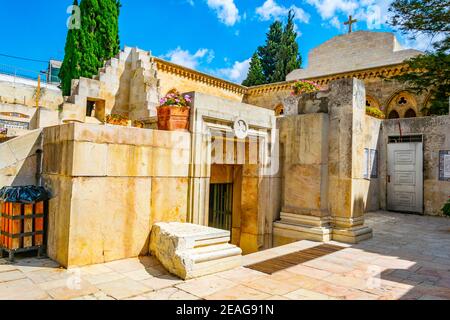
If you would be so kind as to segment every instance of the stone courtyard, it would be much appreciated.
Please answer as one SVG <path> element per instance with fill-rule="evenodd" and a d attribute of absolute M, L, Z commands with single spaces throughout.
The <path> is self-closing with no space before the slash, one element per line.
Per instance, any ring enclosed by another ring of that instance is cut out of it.
<path fill-rule="evenodd" d="M 160 300 L 169 299 L 194 300 L 231 299 L 245 300 L 252 299 L 282 299 L 305 300 L 340 299 L 421 299 L 450 299 L 450 219 L 434 217 L 401 214 L 380 211 L 367 214 L 367 224 L 374 229 L 374 238 L 355 245 L 350 245 L 334 242 L 329 243 L 343 247 L 341 250 L 268 275 L 245 267 L 252 264 L 321 245 L 317 242 L 303 241 L 243 256 L 244 267 L 187 281 L 183 281 L 167 273 L 155 258 L 147 256 L 66 270 L 50 259 L 20 258 L 12 264 L 5 259 L 0 260 L 0 299 L 55 299 L 59 300 L 74 299 L 140 299 Z"/>

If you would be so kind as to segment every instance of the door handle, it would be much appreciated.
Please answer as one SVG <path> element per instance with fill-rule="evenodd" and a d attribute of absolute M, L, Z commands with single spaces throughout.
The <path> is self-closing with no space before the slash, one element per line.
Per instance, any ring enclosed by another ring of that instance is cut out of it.
<path fill-rule="evenodd" d="M 387 182 L 390 183 L 391 181 L 391 176 L 389 175 L 387 175 Z"/>

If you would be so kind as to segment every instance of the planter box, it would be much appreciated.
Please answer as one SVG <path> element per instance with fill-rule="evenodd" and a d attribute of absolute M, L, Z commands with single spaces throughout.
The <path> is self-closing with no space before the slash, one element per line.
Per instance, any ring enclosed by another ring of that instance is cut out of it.
<path fill-rule="evenodd" d="M 168 106 L 162 106 L 157 108 L 158 124 L 158 130 L 175 131 L 189 131 L 189 125 L 190 107 Z"/>

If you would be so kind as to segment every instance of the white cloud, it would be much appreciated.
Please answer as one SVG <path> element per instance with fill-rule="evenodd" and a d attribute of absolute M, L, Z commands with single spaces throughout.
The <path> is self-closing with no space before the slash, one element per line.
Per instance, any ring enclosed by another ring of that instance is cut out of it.
<path fill-rule="evenodd" d="M 358 1 L 354 0 L 306 0 L 307 3 L 315 7 L 322 18 L 323 19 L 331 19 L 337 13 L 353 14 L 359 6 Z"/>
<path fill-rule="evenodd" d="M 169 52 L 162 57 L 170 60 L 170 62 L 194 69 L 200 64 L 198 63 L 205 62 L 210 63 L 214 58 L 214 51 L 209 49 L 198 49 L 195 53 L 191 54 L 188 50 L 184 50 L 179 47 Z"/>
<path fill-rule="evenodd" d="M 337 16 L 334 16 L 329 22 L 329 24 L 339 30 L 342 30 L 343 24 L 339 19 Z"/>
<path fill-rule="evenodd" d="M 241 62 L 237 61 L 229 68 L 218 69 L 215 73 L 214 71 L 214 73 L 221 77 L 223 77 L 231 81 L 238 83 L 242 83 L 242 82 L 247 76 L 250 65 L 251 58 L 248 59 Z"/>
<path fill-rule="evenodd" d="M 445 35 L 444 34 L 440 34 L 439 36 L 434 37 L 421 33 L 423 34 L 416 34 L 412 39 L 410 36 L 406 35 L 400 35 L 399 37 L 399 41 L 404 48 L 410 49 L 414 49 L 422 51 L 432 51 L 433 49 L 433 44 L 437 42 L 441 41 L 445 39 Z"/>
<path fill-rule="evenodd" d="M 194 6 L 195 4 L 194 5 L 194 0 L 185 0 L 189 5 Z"/>
<path fill-rule="evenodd" d="M 293 10 L 295 14 L 295 20 L 300 21 L 298 22 L 308 23 L 310 18 L 309 14 L 304 11 L 303 9 L 298 7 L 294 5 L 288 8 L 278 4 L 275 0 L 266 0 L 260 8 L 259 6 L 256 10 L 257 15 L 259 16 L 260 20 L 265 21 L 272 20 L 272 19 L 276 20 L 281 18 L 287 16 L 289 10 Z"/>
<path fill-rule="evenodd" d="M 232 26 L 236 24 L 240 19 L 239 11 L 233 0 L 207 0 L 207 5 L 216 12 L 218 17 L 221 22 L 228 26 Z"/>

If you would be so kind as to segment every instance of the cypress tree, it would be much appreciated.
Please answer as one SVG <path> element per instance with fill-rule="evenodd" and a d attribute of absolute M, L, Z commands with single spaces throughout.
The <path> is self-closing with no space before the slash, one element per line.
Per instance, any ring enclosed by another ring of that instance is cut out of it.
<path fill-rule="evenodd" d="M 120 49 L 118 17 L 119 17 L 121 2 L 117 0 L 82 0 L 80 4 L 81 18 L 81 28 L 69 30 L 66 41 L 65 57 L 61 71 L 62 87 L 64 95 L 70 95 L 71 81 L 80 77 L 85 77 L 90 78 L 98 73 L 98 69 L 102 67 L 104 62 L 118 53 Z M 75 0 L 74 5 L 79 3 Z"/>
<path fill-rule="evenodd" d="M 265 79 L 265 83 L 270 83 L 273 75 L 275 71 L 276 61 L 276 55 L 280 48 L 283 31 L 283 27 L 281 21 L 276 21 L 271 25 L 267 36 L 265 45 L 258 48 L 258 54 L 260 58 L 262 68 Z"/>
<path fill-rule="evenodd" d="M 101 0 L 99 3 L 100 14 L 97 18 L 97 25 L 96 40 L 98 44 L 98 58 L 102 65 L 104 61 L 116 55 L 120 51 L 119 28 L 119 22 L 118 20 L 121 6 L 120 1 L 114 0 Z"/>
<path fill-rule="evenodd" d="M 70 95 L 71 85 L 71 80 L 80 76 L 80 62 L 81 58 L 80 43 L 80 30 L 73 28 L 69 28 L 67 35 L 65 47 L 65 54 L 63 62 L 60 71 L 59 76 L 61 80 L 61 86 L 64 96 Z M 78 7 L 78 0 L 74 0 L 73 5 Z"/>
<path fill-rule="evenodd" d="M 287 75 L 294 70 L 300 68 L 302 60 L 299 54 L 299 49 L 297 41 L 297 34 L 295 31 L 295 25 L 294 23 L 295 13 L 291 10 L 288 15 L 288 20 L 282 35 L 280 48 L 276 54 L 275 59 L 276 63 L 275 68 L 273 75 L 270 79 L 270 82 L 278 82 L 285 81 Z"/>
<path fill-rule="evenodd" d="M 80 49 L 82 53 L 82 58 L 80 64 L 81 72 L 80 76 L 89 78 L 96 74 L 101 66 L 99 44 L 97 41 L 98 26 L 97 19 L 101 16 L 99 2 L 98 0 L 82 0 L 80 4 L 81 14 L 80 46 Z"/>
<path fill-rule="evenodd" d="M 251 59 L 250 66 L 247 77 L 243 82 L 242 85 L 250 87 L 250 86 L 254 86 L 263 84 L 265 83 L 265 79 L 260 59 L 257 53 L 255 52 Z"/>

